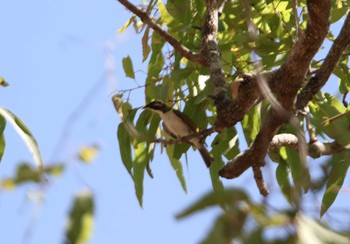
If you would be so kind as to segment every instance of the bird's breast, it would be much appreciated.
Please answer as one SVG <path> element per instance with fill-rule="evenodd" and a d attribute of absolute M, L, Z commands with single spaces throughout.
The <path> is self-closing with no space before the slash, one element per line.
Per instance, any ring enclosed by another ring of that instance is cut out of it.
<path fill-rule="evenodd" d="M 179 117 L 172 111 L 171 111 L 161 114 L 161 117 L 163 121 L 169 130 L 175 135 L 179 137 L 182 137 L 192 133 L 192 129 Z"/>

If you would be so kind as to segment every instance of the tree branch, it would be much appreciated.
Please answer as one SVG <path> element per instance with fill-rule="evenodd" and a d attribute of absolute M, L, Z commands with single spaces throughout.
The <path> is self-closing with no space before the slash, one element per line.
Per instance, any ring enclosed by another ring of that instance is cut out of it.
<path fill-rule="evenodd" d="M 308 155 L 313 158 L 318 158 L 322 156 L 328 155 L 332 155 L 336 153 L 338 153 L 344 150 L 346 150 L 346 148 L 342 146 L 335 141 L 330 143 L 323 143 L 317 140 L 307 144 L 308 146 Z M 295 135 L 291 134 L 283 133 L 284 134 L 279 134 L 274 136 L 269 146 L 269 151 L 277 151 L 280 147 L 285 146 L 295 150 L 298 150 L 298 146 L 299 142 L 297 137 Z"/>
<path fill-rule="evenodd" d="M 350 11 L 346 18 L 343 26 L 338 36 L 334 41 L 332 46 L 324 61 L 321 66 L 316 73 L 309 81 L 298 96 L 296 106 L 298 110 L 302 110 L 312 98 L 325 84 L 329 78 L 336 66 L 342 56 L 345 49 L 350 43 Z"/>
<path fill-rule="evenodd" d="M 264 158 L 267 152 L 270 142 L 277 131 L 280 125 L 289 120 L 294 111 L 294 100 L 298 90 L 302 84 L 310 63 L 312 59 L 319 49 L 328 32 L 329 24 L 330 5 L 330 0 L 307 0 L 308 14 L 308 22 L 306 30 L 297 42 L 291 51 L 286 61 L 274 74 L 269 83 L 271 88 L 275 91 L 277 100 L 290 115 L 289 116 L 276 110 L 270 109 L 263 123 L 260 131 L 250 147 L 244 152 L 236 157 L 225 165 L 219 172 L 220 176 L 227 178 L 234 178 L 239 176 L 247 169 L 252 166 L 264 166 L 265 162 Z"/>
<path fill-rule="evenodd" d="M 183 45 L 167 32 L 165 31 L 152 19 L 150 17 L 147 13 L 141 10 L 127 0 L 117 0 L 123 5 L 130 11 L 140 18 L 142 22 L 146 24 L 166 40 L 169 44 L 173 46 L 174 49 L 189 60 L 193 62 L 198 63 L 204 65 L 206 65 L 206 60 L 200 55 L 190 51 L 188 48 Z"/>

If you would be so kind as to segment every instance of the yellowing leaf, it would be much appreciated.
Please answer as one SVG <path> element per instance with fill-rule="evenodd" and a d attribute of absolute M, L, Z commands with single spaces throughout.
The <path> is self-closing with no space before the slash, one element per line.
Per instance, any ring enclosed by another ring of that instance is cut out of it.
<path fill-rule="evenodd" d="M 2 76 L 0 76 L 0 86 L 6 87 L 9 86 L 9 82 L 8 84 Z"/>
<path fill-rule="evenodd" d="M 7 190 L 13 190 L 15 188 L 16 184 L 14 180 L 15 179 L 5 179 L 1 181 L 1 187 Z"/>
<path fill-rule="evenodd" d="M 171 23 L 175 23 L 175 22 L 174 18 L 170 15 L 165 6 L 161 0 L 158 0 L 158 6 L 161 17 L 167 25 L 170 25 Z"/>
<path fill-rule="evenodd" d="M 117 31 L 119 34 L 125 31 L 135 19 L 137 17 L 134 15 L 123 25 L 125 26 L 123 26 Z"/>
<path fill-rule="evenodd" d="M 97 145 L 93 145 L 91 146 L 87 146 L 81 147 L 81 149 L 79 151 L 79 159 L 84 162 L 87 163 L 91 163 L 96 157 L 99 150 L 99 147 Z"/>

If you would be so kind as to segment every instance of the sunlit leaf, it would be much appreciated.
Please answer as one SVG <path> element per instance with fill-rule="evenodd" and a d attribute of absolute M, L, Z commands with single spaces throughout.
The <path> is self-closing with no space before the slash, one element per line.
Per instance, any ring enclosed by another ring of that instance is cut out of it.
<path fill-rule="evenodd" d="M 335 200 L 342 186 L 348 170 L 350 163 L 349 159 L 350 157 L 350 153 L 349 151 L 345 151 L 334 155 L 331 160 L 332 160 L 331 169 L 328 179 L 325 192 L 322 201 L 322 203 L 320 215 L 322 217 L 333 203 Z"/>
<path fill-rule="evenodd" d="M 17 133 L 22 139 L 25 143 L 29 150 L 32 154 L 34 159 L 34 161 L 39 169 L 40 170 L 44 169 L 43 168 L 43 163 L 38 145 L 35 138 L 34 137 L 25 124 L 15 115 L 10 111 L 4 108 L 0 107 L 0 115 L 3 117 L 13 126 Z"/>
<path fill-rule="evenodd" d="M 297 229 L 298 243 L 318 243 L 331 244 L 335 243 L 340 244 L 345 244 L 350 243 L 350 238 L 342 235 L 323 226 L 321 224 L 310 218 L 300 214 L 298 215 L 296 220 L 297 224 Z"/>
<path fill-rule="evenodd" d="M 96 157 L 99 151 L 99 146 L 97 145 L 92 145 L 90 146 L 85 146 L 81 147 L 78 153 L 79 159 L 82 161 L 86 163 L 90 163 L 95 160 Z"/>
<path fill-rule="evenodd" d="M 335 139 L 338 143 L 346 147 L 350 144 L 350 132 L 349 128 L 350 124 L 350 114 L 346 113 L 346 109 L 338 100 L 338 99 L 331 95 L 326 93 L 318 93 L 314 100 L 316 102 L 310 104 L 310 110 L 313 116 L 312 121 L 318 133 L 324 133 L 331 138 Z"/>
<path fill-rule="evenodd" d="M 69 243 L 80 244 L 87 243 L 90 239 L 92 235 L 94 222 L 93 218 L 95 205 L 93 196 L 89 191 L 85 191 L 79 193 L 75 198 L 70 211 L 69 215 L 68 224 L 66 228 L 65 243 Z"/>
<path fill-rule="evenodd" d="M 54 164 L 46 166 L 45 166 L 44 171 L 47 175 L 48 174 L 55 176 L 58 176 L 62 174 L 64 170 L 65 167 L 63 163 L 57 163 L 59 164 Z"/>
<path fill-rule="evenodd" d="M 158 6 L 160 14 L 162 19 L 167 25 L 171 25 L 171 24 L 176 22 L 174 18 L 170 15 L 165 6 L 161 0 L 158 0 Z"/>
<path fill-rule="evenodd" d="M 126 76 L 131 78 L 134 79 L 135 79 L 135 75 L 133 66 L 132 61 L 130 57 L 131 56 L 128 56 L 124 58 L 123 57 L 122 62 L 124 71 Z"/>
<path fill-rule="evenodd" d="M 118 33 L 122 33 L 123 32 L 129 27 L 131 23 L 133 23 L 136 18 L 136 15 L 134 15 L 124 24 L 125 25 L 121 27 L 118 31 Z"/>

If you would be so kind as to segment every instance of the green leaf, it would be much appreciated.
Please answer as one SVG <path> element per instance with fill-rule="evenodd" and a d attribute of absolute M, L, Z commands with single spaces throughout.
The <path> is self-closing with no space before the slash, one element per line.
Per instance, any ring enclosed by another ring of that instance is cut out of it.
<path fill-rule="evenodd" d="M 299 188 L 303 188 L 304 192 L 307 192 L 310 186 L 310 174 L 308 168 L 303 163 L 301 159 L 300 158 L 299 152 L 296 151 L 287 147 L 285 147 L 287 158 L 285 159 L 289 166 L 291 170 L 291 172 L 295 187 L 299 190 Z"/>
<path fill-rule="evenodd" d="M 25 143 L 27 147 L 32 154 L 35 162 L 39 170 L 42 171 L 43 167 L 43 163 L 38 145 L 33 135 L 32 134 L 23 122 L 15 115 L 10 111 L 4 108 L 0 107 L 0 115 L 4 118 L 13 126 L 17 133 L 22 139 Z"/>
<path fill-rule="evenodd" d="M 343 7 L 341 8 L 333 8 L 331 9 L 331 13 L 330 17 L 331 15 L 330 23 L 332 24 L 336 22 L 342 18 L 342 17 L 346 15 L 346 14 L 349 9 L 349 7 Z"/>
<path fill-rule="evenodd" d="M 134 150 L 133 171 L 133 179 L 135 188 L 135 192 L 138 200 L 141 207 L 143 206 L 143 186 L 144 174 L 146 166 L 149 162 L 149 155 L 147 151 L 146 143 L 144 142 L 143 142 L 138 144 L 136 149 Z"/>
<path fill-rule="evenodd" d="M 173 23 L 176 23 L 175 19 L 170 15 L 165 6 L 161 0 L 158 0 L 158 4 L 159 12 L 163 21 L 165 22 L 165 24 L 169 26 L 170 25 Z"/>
<path fill-rule="evenodd" d="M 328 179 L 326 187 L 326 190 L 323 196 L 321 209 L 320 213 L 320 217 L 322 217 L 333 203 L 335 200 L 342 186 L 348 170 L 350 163 L 349 159 L 350 157 L 350 153 L 348 150 L 334 155 L 331 160 L 332 162 L 332 166 Z"/>
<path fill-rule="evenodd" d="M 148 26 L 147 26 L 143 35 L 142 40 L 142 48 L 143 58 L 142 62 L 143 62 L 147 59 L 149 54 L 151 50 L 151 49 L 148 43 L 150 27 Z"/>
<path fill-rule="evenodd" d="M 6 126 L 6 121 L 4 117 L 2 116 L 0 116 L 0 163 L 1 161 L 5 150 L 6 142 L 5 144 L 5 139 L 3 133 Z"/>
<path fill-rule="evenodd" d="M 208 235 L 204 240 L 199 243 L 203 244 L 223 244 L 232 243 L 232 240 L 240 235 L 246 221 L 247 213 L 243 210 L 238 208 L 231 211 L 226 212 L 218 217 L 215 221 Z"/>
<path fill-rule="evenodd" d="M 175 171 L 178 179 L 181 184 L 182 187 L 185 192 L 187 193 L 187 189 L 186 182 L 183 172 L 183 168 L 181 163 L 178 159 L 171 156 L 170 155 L 173 155 L 174 147 L 175 149 L 174 145 L 168 145 L 166 148 L 167 153 L 169 156 L 169 159 L 171 163 L 171 165 Z"/>
<path fill-rule="evenodd" d="M 118 131 L 117 132 L 119 144 L 119 149 L 121 156 L 122 161 L 124 165 L 131 177 L 132 177 L 132 172 L 133 162 L 132 157 L 131 142 L 130 137 L 128 133 L 125 128 L 124 124 L 122 123 L 120 123 L 118 127 Z"/>
<path fill-rule="evenodd" d="M 124 71 L 127 77 L 134 79 L 135 79 L 135 75 L 133 67 L 132 61 L 130 57 L 131 56 L 128 56 L 124 58 L 123 57 L 122 62 Z"/>
<path fill-rule="evenodd" d="M 276 178 L 281 190 L 287 201 L 291 204 L 293 204 L 294 201 L 292 200 L 294 199 L 293 194 L 293 189 L 290 183 L 290 179 L 289 177 L 290 173 L 288 165 L 285 161 L 281 161 L 283 162 L 279 162 L 279 163 L 276 170 Z"/>
<path fill-rule="evenodd" d="M 350 117 L 343 105 L 338 101 L 338 99 L 331 95 L 326 93 L 318 93 L 314 99 L 314 103 L 310 103 L 310 110 L 313 116 L 312 118 L 312 122 L 315 127 L 317 132 L 320 134 L 324 133 L 331 138 L 336 140 L 340 144 L 345 147 L 348 147 L 350 143 L 350 133 L 349 129 L 350 121 Z M 331 120 L 335 116 L 340 116 L 336 119 Z"/>
<path fill-rule="evenodd" d="M 258 133 L 260 129 L 260 121 L 259 110 L 260 110 L 258 106 L 256 106 L 250 110 L 244 117 L 241 123 L 242 123 L 243 130 L 245 137 L 247 141 L 247 145 L 250 145 L 255 138 Z"/>
<path fill-rule="evenodd" d="M 241 201 L 249 202 L 249 198 L 247 194 L 241 190 L 233 188 L 229 189 L 226 189 L 222 192 L 211 192 L 205 195 L 200 199 L 187 208 L 176 215 L 176 218 L 179 219 L 186 217 L 194 213 L 204 210 L 209 207 L 218 206 L 231 206 L 237 204 Z"/>
<path fill-rule="evenodd" d="M 74 201 L 70 210 L 68 224 L 66 230 L 66 235 L 65 233 L 66 238 L 65 243 L 70 243 L 79 244 L 88 243 L 92 236 L 94 220 L 93 221 L 94 207 L 94 200 L 93 195 L 89 192 L 85 191 L 80 193 L 75 197 Z"/>

